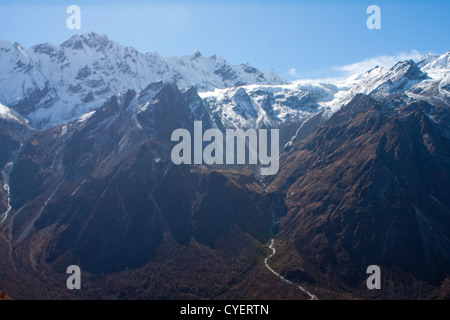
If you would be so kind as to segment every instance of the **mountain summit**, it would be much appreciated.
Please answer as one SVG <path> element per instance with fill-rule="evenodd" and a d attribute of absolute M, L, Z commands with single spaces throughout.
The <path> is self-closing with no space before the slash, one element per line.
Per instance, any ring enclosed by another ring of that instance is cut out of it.
<path fill-rule="evenodd" d="M 272 70 L 268 71 L 261 71 L 248 64 L 232 65 L 219 56 L 204 57 L 197 51 L 188 56 L 165 58 L 154 52 L 143 54 L 130 47 L 124 46 L 110 40 L 107 36 L 93 33 L 74 36 L 59 46 L 46 43 L 37 45 L 27 50 L 17 43 L 12 44 L 5 41 L 0 41 L 0 102 L 29 118 L 34 126 L 41 128 L 48 128 L 57 124 L 66 123 L 100 106 L 110 97 L 126 89 L 132 89 L 139 92 L 153 82 L 160 80 L 175 84 L 182 89 L 193 87 L 200 91 L 204 91 L 239 85 L 254 84 L 283 84 L 287 82 Z"/>

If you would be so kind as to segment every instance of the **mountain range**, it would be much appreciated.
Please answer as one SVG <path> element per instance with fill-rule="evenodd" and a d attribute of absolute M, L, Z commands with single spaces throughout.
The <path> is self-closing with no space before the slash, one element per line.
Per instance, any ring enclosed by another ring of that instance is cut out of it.
<path fill-rule="evenodd" d="M 264 259 L 270 255 L 269 240 L 273 237 L 276 253 L 267 261 L 282 277 L 305 287 L 319 298 L 410 298 L 429 299 L 448 298 L 450 294 L 450 84 L 450 53 L 426 56 L 420 61 L 401 61 L 389 69 L 378 67 L 335 83 L 289 83 L 272 71 L 262 72 L 247 64 L 233 66 L 218 56 L 204 57 L 198 52 L 186 57 L 163 58 L 156 53 L 143 54 L 93 33 L 73 37 L 59 46 L 44 44 L 25 49 L 18 44 L 0 42 L 0 165 L 2 169 L 0 199 L 0 289 L 13 298 L 152 299 L 247 299 L 251 298 L 306 299 L 309 295 L 279 278 L 265 266 Z M 204 129 L 255 128 L 280 128 L 280 173 L 264 178 L 251 166 L 174 165 L 170 159 L 172 132 L 180 127 L 192 131 L 194 121 L 202 121 Z M 83 291 L 69 291 L 65 288 L 66 268 L 74 263 L 83 269 Z M 383 271 L 382 290 L 368 291 L 365 285 L 367 265 L 380 265 Z"/>
<path fill-rule="evenodd" d="M 204 57 L 197 51 L 188 56 L 168 58 L 161 57 L 157 52 L 143 54 L 130 47 L 126 47 L 109 40 L 106 36 L 92 33 L 73 37 L 59 46 L 48 44 L 36 45 L 29 49 L 23 48 L 19 43 L 0 42 L 0 101 L 29 118 L 38 128 L 47 128 L 76 119 L 83 114 L 98 108 L 111 96 L 127 89 L 141 91 L 151 83 L 161 80 L 170 83 L 176 83 L 181 89 L 193 87 L 201 91 L 246 84 L 279 84 L 288 83 L 272 70 L 263 72 L 248 64 L 234 66 L 219 56 Z"/>

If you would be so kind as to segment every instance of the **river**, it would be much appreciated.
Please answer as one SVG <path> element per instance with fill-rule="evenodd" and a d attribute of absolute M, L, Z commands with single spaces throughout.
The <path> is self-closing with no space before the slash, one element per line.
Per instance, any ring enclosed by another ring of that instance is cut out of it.
<path fill-rule="evenodd" d="M 11 205 L 10 189 L 9 180 L 10 173 L 12 169 L 13 165 L 13 162 L 10 162 L 5 165 L 4 171 L 3 169 L 1 172 L 3 180 L 5 183 L 3 187 L 7 194 L 8 205 L 7 210 L 7 211 L 3 213 L 0 217 L 0 224 L 2 224 L 6 219 L 12 208 Z"/>
<path fill-rule="evenodd" d="M 288 284 L 296 287 L 307 295 L 308 295 L 310 300 L 318 300 L 317 296 L 313 294 L 300 285 L 296 284 L 285 278 L 273 269 L 269 264 L 268 260 L 273 257 L 276 253 L 275 241 L 274 236 L 274 229 L 278 222 L 277 216 L 275 215 L 273 211 L 272 212 L 272 217 L 271 236 L 269 248 L 272 250 L 271 254 L 267 256 L 264 260 L 264 263 L 267 269 L 284 282 Z M 261 180 L 260 182 L 264 189 L 265 193 L 268 193 L 267 187 Z"/>

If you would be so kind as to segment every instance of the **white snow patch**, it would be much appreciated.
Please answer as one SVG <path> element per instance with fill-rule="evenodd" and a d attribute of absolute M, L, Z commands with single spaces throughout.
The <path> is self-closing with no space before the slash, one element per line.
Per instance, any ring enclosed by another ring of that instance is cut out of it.
<path fill-rule="evenodd" d="M 96 112 L 95 110 L 93 111 L 92 111 L 81 116 L 77 122 L 80 123 L 87 121 L 87 120 L 93 116 Z"/>
<path fill-rule="evenodd" d="M 15 116 L 13 111 L 7 107 L 0 103 L 0 118 L 13 120 L 18 122 L 22 122 L 19 118 Z"/>

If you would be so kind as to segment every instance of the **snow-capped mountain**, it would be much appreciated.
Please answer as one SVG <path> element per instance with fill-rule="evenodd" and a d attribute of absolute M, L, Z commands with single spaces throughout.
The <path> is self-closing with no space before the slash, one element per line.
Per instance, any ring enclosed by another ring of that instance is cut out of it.
<path fill-rule="evenodd" d="M 212 92 L 205 92 L 199 93 L 211 114 L 213 119 L 220 119 L 224 128 L 248 128 L 277 127 L 286 122 L 293 120 L 302 121 L 321 111 L 323 108 L 320 103 L 332 100 L 338 89 L 335 85 L 329 84 L 291 84 L 287 85 L 272 86 L 268 85 L 253 85 L 229 88 L 227 89 L 218 89 Z"/>
<path fill-rule="evenodd" d="M 199 93 L 203 100 L 215 123 L 218 127 L 233 128 L 249 128 L 274 127 L 285 128 L 289 125 L 299 128 L 305 120 L 312 118 L 316 114 L 323 112 L 322 116 L 311 122 L 317 125 L 322 121 L 327 119 L 344 105 L 348 103 L 358 94 L 368 95 L 378 100 L 389 100 L 389 104 L 394 108 L 411 102 L 415 100 L 424 100 L 433 104 L 441 102 L 447 103 L 450 96 L 449 87 L 449 58 L 450 52 L 440 56 L 426 56 L 417 63 L 411 60 L 399 62 L 389 69 L 381 67 L 376 67 L 363 73 L 354 75 L 344 80 L 328 83 L 297 81 L 287 85 L 247 85 Z M 288 141 L 295 132 L 290 128 L 286 133 Z M 390 98 L 395 95 L 395 99 Z"/>
<path fill-rule="evenodd" d="M 450 77 L 450 51 L 442 55 L 426 55 L 422 60 L 417 63 L 411 60 L 398 62 L 390 69 L 386 69 L 378 66 L 364 73 L 352 76 L 345 80 L 335 83 L 339 89 L 333 100 L 324 104 L 334 111 L 338 110 L 341 106 L 349 102 L 358 94 L 366 94 L 378 99 L 383 99 L 389 95 L 398 94 L 404 94 L 402 101 L 403 103 L 413 100 L 440 101 L 448 101 L 450 97 L 449 85 Z"/>
<path fill-rule="evenodd" d="M 99 107 L 112 96 L 128 89 L 140 92 L 154 82 L 175 83 L 182 91 L 193 87 L 199 92 L 216 127 L 278 127 L 293 122 L 297 124 L 324 110 L 325 119 L 349 102 L 358 94 L 367 94 L 378 100 L 394 94 L 401 95 L 399 104 L 414 100 L 447 101 L 450 96 L 449 53 L 442 55 L 428 55 L 418 62 L 409 61 L 399 62 L 389 70 L 379 67 L 335 83 L 306 83 L 301 81 L 288 83 L 273 71 L 261 71 L 248 64 L 234 66 L 219 56 L 204 57 L 197 51 L 188 56 L 165 58 L 155 52 L 143 54 L 130 47 L 123 46 L 110 40 L 105 36 L 92 33 L 73 37 L 61 45 L 43 44 L 26 49 L 18 44 L 0 41 L 0 102 L 30 120 L 31 125 L 41 129 L 73 121 Z"/>
<path fill-rule="evenodd" d="M 132 89 L 139 92 L 153 82 L 160 80 L 171 83 L 176 83 L 179 88 L 194 87 L 201 91 L 247 84 L 286 84 L 285 80 L 280 77 L 272 70 L 263 72 L 246 63 L 235 67 L 219 56 L 204 57 L 197 50 L 191 56 L 164 58 L 155 52 L 143 54 L 130 47 L 123 46 L 110 40 L 105 36 L 91 33 L 73 37 L 59 46 L 46 43 L 27 49 L 16 43 L 12 44 L 5 41 L 0 41 L 0 102 L 15 110 L 28 118 L 36 127 L 45 128 L 70 121 L 100 106 L 110 97 L 126 89 Z"/>
<path fill-rule="evenodd" d="M 438 55 L 430 54 L 426 55 L 419 63 L 419 64 L 423 70 L 450 70 L 450 51 L 442 55 Z"/>

